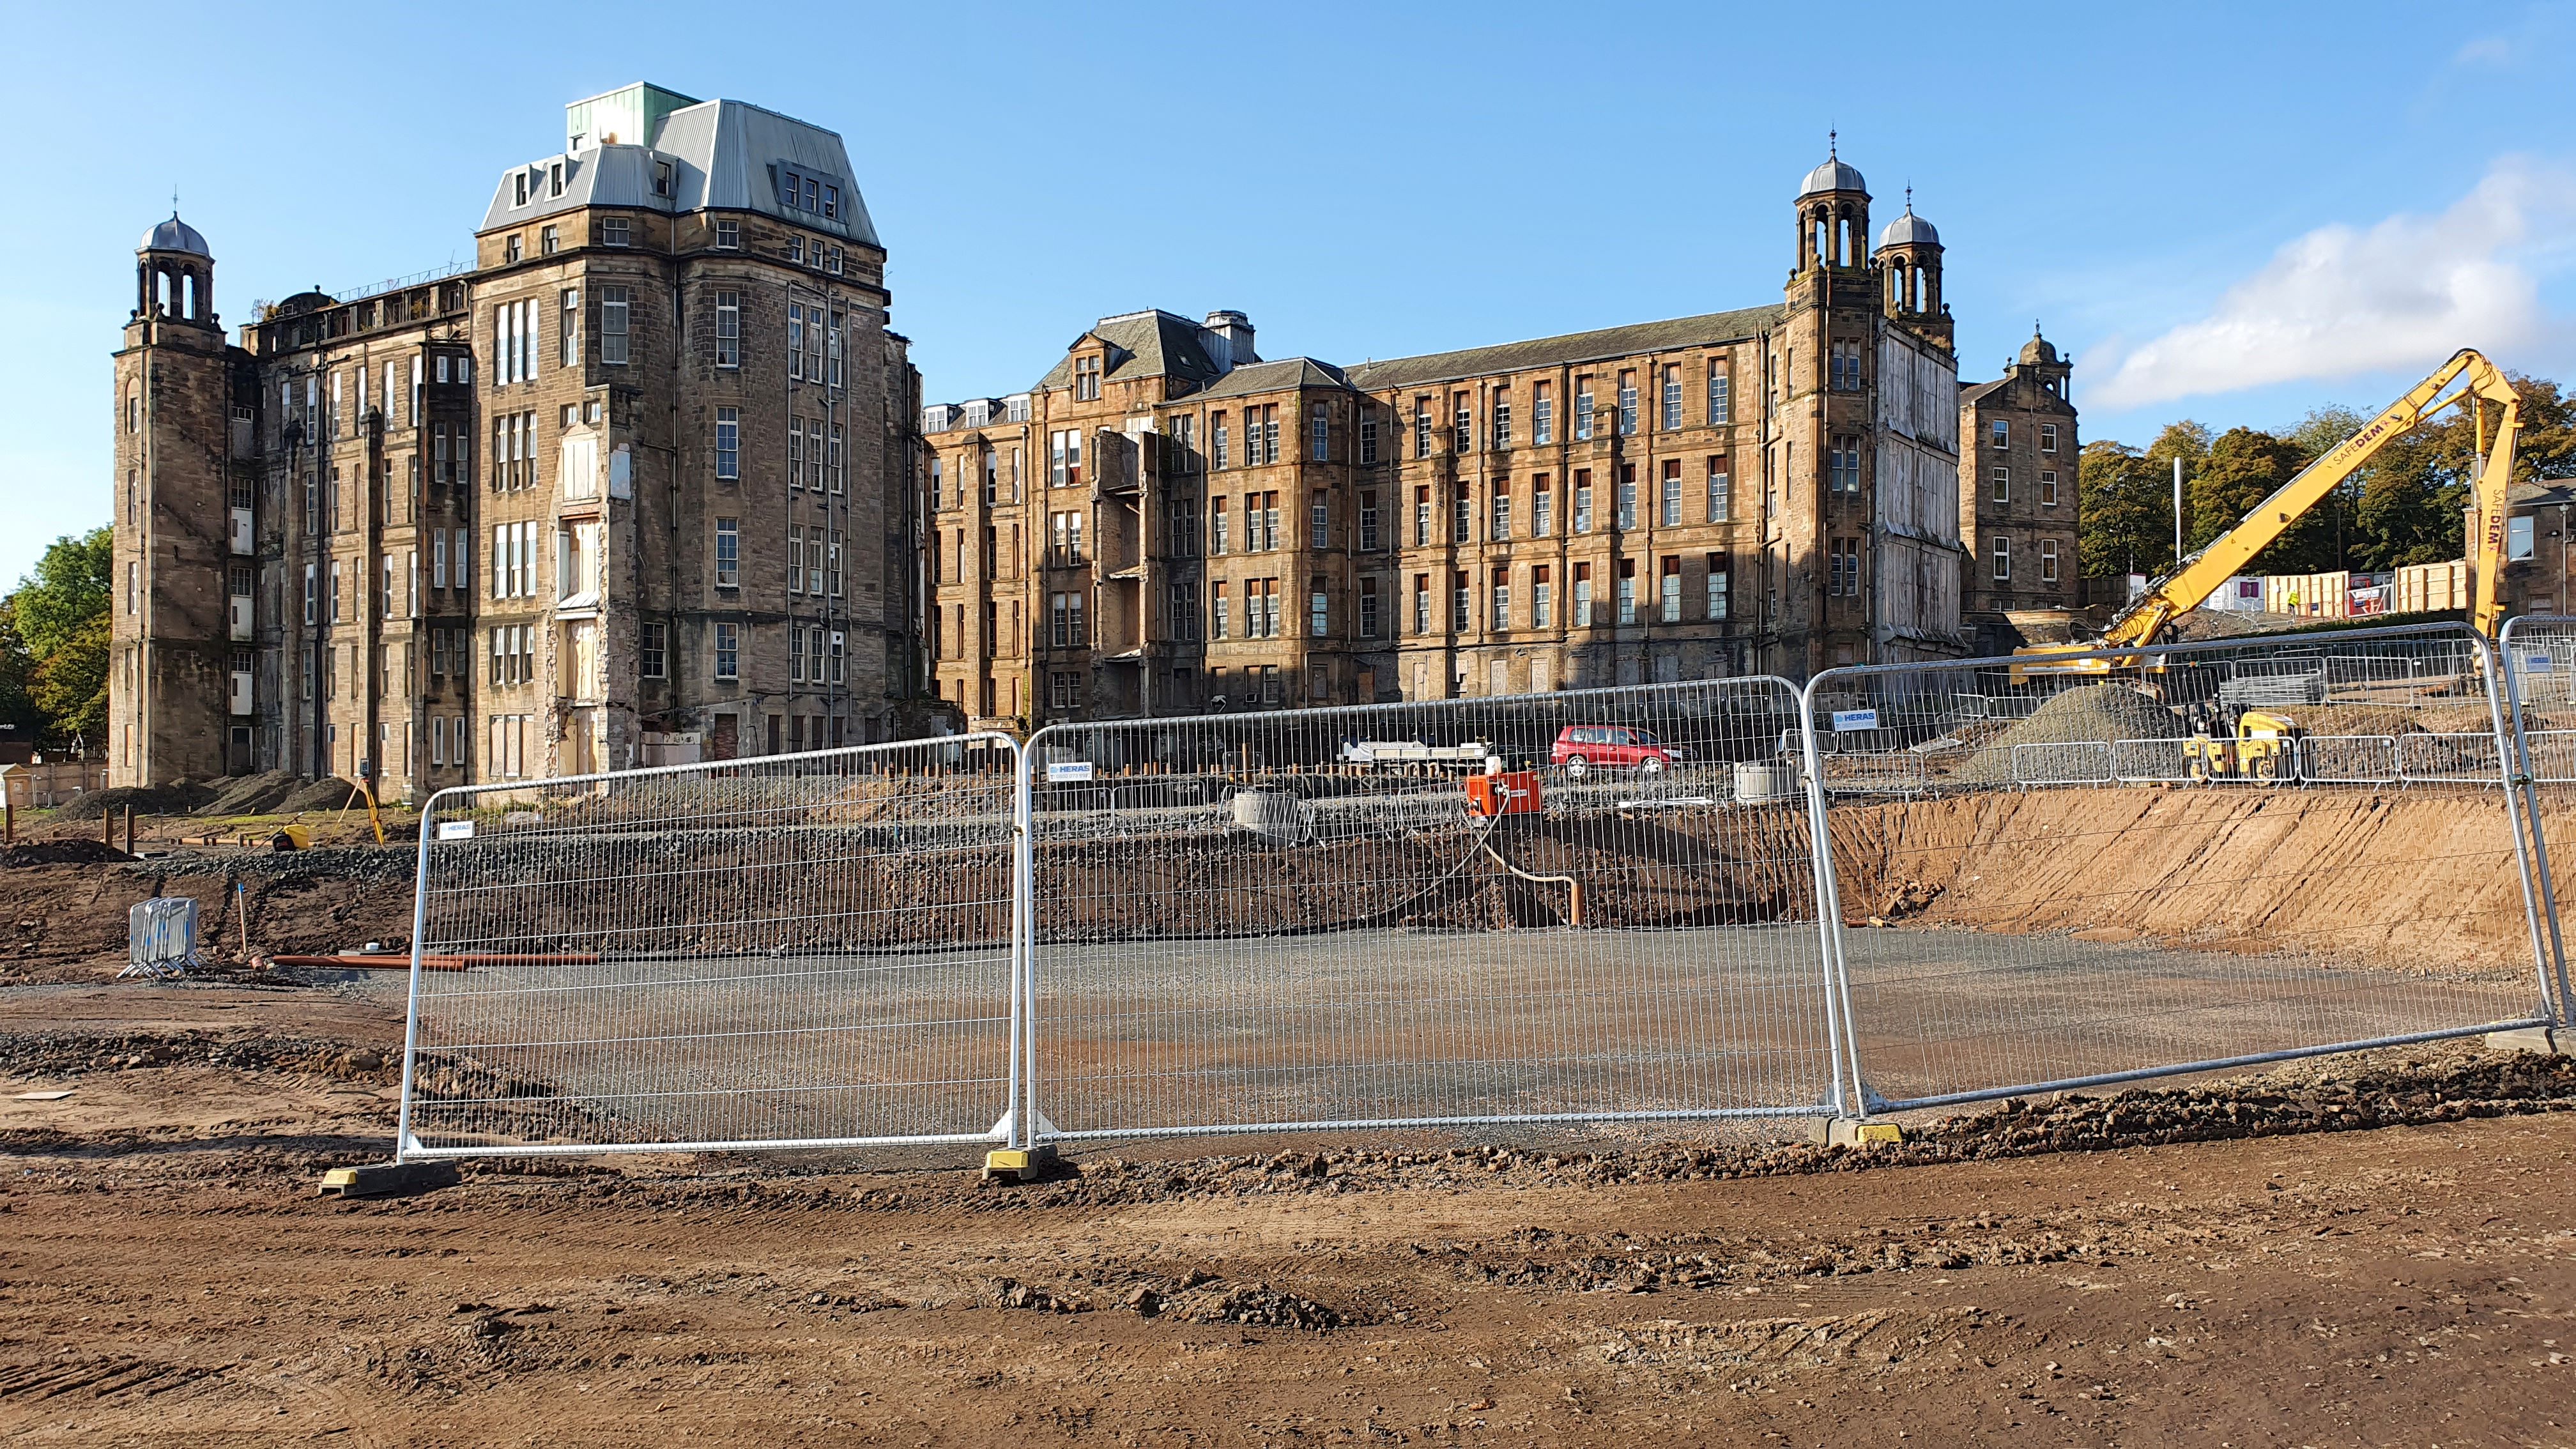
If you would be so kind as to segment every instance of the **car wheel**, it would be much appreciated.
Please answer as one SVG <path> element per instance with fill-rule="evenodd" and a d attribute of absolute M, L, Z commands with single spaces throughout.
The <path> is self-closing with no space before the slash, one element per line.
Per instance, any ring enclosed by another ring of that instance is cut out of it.
<path fill-rule="evenodd" d="M 1581 780 L 1588 768 L 1588 762 L 1583 755 L 1573 755 L 1566 759 L 1563 766 L 1565 772 L 1569 778 Z"/>
<path fill-rule="evenodd" d="M 1666 760 L 1661 755 L 1648 755 L 1640 763 L 1641 772 L 1651 775 L 1661 773 L 1666 767 Z"/>

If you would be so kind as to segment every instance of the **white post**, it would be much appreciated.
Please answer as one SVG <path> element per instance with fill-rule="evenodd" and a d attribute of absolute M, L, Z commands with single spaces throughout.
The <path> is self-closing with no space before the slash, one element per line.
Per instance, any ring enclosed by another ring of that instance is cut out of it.
<path fill-rule="evenodd" d="M 2179 568 L 2183 556 L 2183 460 L 2178 454 L 2173 461 L 2173 497 L 2175 566 Z"/>

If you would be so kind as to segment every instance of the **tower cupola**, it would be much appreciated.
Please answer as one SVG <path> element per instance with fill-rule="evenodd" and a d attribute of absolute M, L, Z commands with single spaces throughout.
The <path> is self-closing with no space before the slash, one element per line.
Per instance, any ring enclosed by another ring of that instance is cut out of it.
<path fill-rule="evenodd" d="M 1798 271 L 1803 272 L 1819 265 L 1853 269 L 1866 265 L 1869 195 L 1862 174 L 1838 158 L 1838 138 L 1830 132 L 1828 159 L 1806 175 L 1796 199 L 1799 230 Z"/>
<path fill-rule="evenodd" d="M 136 318 L 188 323 L 213 328 L 217 325 L 212 299 L 213 256 L 203 235 L 179 218 L 175 208 L 171 216 L 148 230 L 138 248 Z"/>

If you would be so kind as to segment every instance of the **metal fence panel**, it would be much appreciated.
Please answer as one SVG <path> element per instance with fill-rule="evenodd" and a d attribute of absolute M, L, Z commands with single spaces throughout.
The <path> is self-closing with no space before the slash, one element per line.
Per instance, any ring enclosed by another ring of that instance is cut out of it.
<path fill-rule="evenodd" d="M 2150 740 L 2119 740 L 2112 747 L 2116 778 L 2123 783 L 2168 783 L 2190 779 L 2189 764 L 2183 741 L 2174 739 Z"/>
<path fill-rule="evenodd" d="M 2455 783 L 2494 786 L 2503 783 L 2500 742 L 2491 731 L 2475 732 L 2413 732 L 2396 736 L 2399 779 L 2406 783 Z"/>
<path fill-rule="evenodd" d="M 1020 750 L 1007 736 L 981 735 L 439 792 L 424 811 L 400 1150 L 409 1156 L 985 1140 L 1010 1108 L 1016 1011 L 1015 852 Z"/>
<path fill-rule="evenodd" d="M 2521 784 L 2517 792 L 2542 895 L 2557 1021 L 2563 1026 L 2576 1025 L 2559 903 L 2569 899 L 2570 871 L 2576 869 L 2576 617 L 2520 616 L 2506 621 L 2497 644 L 2505 665 L 2506 692 Z"/>
<path fill-rule="evenodd" d="M 2113 741 L 2015 743 L 2011 748 L 2012 778 L 2016 784 L 2039 786 L 2111 783 L 2119 778 Z"/>
<path fill-rule="evenodd" d="M 2397 739 L 2391 736 L 2331 736 L 2313 735 L 2302 741 L 2301 778 L 2318 783 L 2347 784 L 2396 784 L 2401 781 Z"/>
<path fill-rule="evenodd" d="M 1827 670 L 1808 687 L 1808 719 L 1865 718 L 1878 726 L 1856 746 L 1893 750 L 1929 734 L 1957 739 L 1946 770 L 1912 799 L 1832 796 L 1827 811 L 1858 1094 L 1892 1108 L 1927 1105 L 2529 1023 L 2541 1017 L 2535 918 L 2501 775 L 2482 645 L 2456 625 L 2338 633 L 2329 655 L 2312 642 L 2268 640 L 2102 653 L 2083 666 L 2008 659 Z M 2335 744 L 2321 753 L 2253 751 L 2236 789 L 2120 784 L 2144 774 L 2171 781 L 2196 728 L 2230 740 L 2233 710 L 2267 709 Z M 2348 747 L 2353 736 L 2420 740 L 2415 765 L 2478 788 L 2429 787 L 2400 796 L 2339 781 L 2379 747 Z M 2028 709 L 1995 709 L 2007 694 L 2034 701 Z M 1970 698 L 1986 723 L 1961 727 Z"/>
<path fill-rule="evenodd" d="M 1791 1115 L 1830 1110 L 1835 1038 L 1794 686 L 1767 677 L 1423 703 L 1047 727 L 1028 744 L 1034 804 L 1033 1118 L 1042 1133 L 1075 1138 L 1281 1128 Z"/>

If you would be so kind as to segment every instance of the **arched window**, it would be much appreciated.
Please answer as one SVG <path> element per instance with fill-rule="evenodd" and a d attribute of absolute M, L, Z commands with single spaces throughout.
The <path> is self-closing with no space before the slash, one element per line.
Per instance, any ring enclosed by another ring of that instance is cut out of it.
<path fill-rule="evenodd" d="M 171 310 L 171 278 L 167 268 L 155 268 L 157 290 L 155 309 L 156 315 L 169 315 Z"/>
<path fill-rule="evenodd" d="M 201 320 L 197 278 L 193 270 L 182 274 L 182 282 L 184 309 L 183 315 L 190 321 Z"/>
<path fill-rule="evenodd" d="M 1848 267 L 1851 263 L 1852 239 L 1852 221 L 1847 209 L 1837 213 L 1835 265 Z"/>

